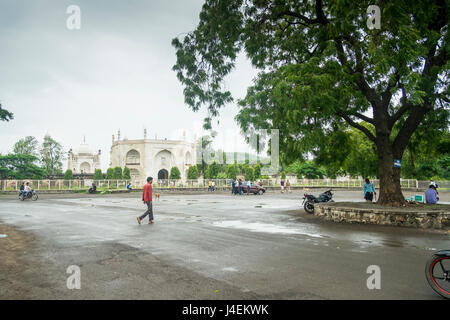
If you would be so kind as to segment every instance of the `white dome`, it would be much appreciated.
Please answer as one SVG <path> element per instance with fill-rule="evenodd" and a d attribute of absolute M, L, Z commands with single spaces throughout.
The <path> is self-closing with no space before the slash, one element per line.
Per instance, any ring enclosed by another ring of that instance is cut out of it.
<path fill-rule="evenodd" d="M 79 145 L 79 146 L 75 151 L 76 154 L 84 154 L 93 155 L 93 151 L 92 150 L 89 146 L 88 144 L 83 143 Z"/>

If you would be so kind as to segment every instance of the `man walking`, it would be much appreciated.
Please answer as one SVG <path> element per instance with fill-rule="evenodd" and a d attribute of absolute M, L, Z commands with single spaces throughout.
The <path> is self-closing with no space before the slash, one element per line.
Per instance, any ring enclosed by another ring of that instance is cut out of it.
<path fill-rule="evenodd" d="M 147 204 L 148 209 L 147 210 L 143 215 L 137 218 L 138 223 L 141 224 L 142 219 L 144 219 L 148 214 L 149 218 L 149 224 L 152 224 L 154 219 L 153 215 L 152 206 L 152 184 L 153 178 L 148 176 L 147 181 L 147 185 L 146 183 L 143 189 L 142 200 L 142 201 Z"/>

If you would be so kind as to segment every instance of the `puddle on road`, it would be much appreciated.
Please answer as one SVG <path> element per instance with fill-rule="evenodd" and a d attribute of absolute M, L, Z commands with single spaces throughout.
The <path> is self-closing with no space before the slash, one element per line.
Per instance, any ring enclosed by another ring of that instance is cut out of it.
<path fill-rule="evenodd" d="M 315 233 L 307 232 L 303 230 L 296 228 L 290 228 L 285 226 L 281 226 L 273 224 L 253 222 L 251 223 L 247 223 L 242 221 L 236 220 L 238 221 L 228 221 L 214 222 L 213 225 L 218 227 L 227 228 L 231 228 L 248 230 L 252 232 L 257 232 L 281 234 L 297 234 L 304 235 L 316 238 L 323 238 L 323 236 Z"/>

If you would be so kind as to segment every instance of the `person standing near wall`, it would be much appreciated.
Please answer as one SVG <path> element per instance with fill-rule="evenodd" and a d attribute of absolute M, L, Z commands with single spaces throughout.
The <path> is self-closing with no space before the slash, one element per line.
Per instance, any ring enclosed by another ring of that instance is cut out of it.
<path fill-rule="evenodd" d="M 372 202 L 374 194 L 376 195 L 376 192 L 373 183 L 371 183 L 369 179 L 365 178 L 365 183 L 363 187 L 364 198 L 366 201 L 367 202 Z"/>

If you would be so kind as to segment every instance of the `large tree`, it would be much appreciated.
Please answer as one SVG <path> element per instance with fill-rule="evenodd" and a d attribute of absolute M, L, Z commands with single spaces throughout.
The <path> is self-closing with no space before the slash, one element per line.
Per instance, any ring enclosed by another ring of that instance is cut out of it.
<path fill-rule="evenodd" d="M 233 70 L 237 56 L 242 49 L 260 72 L 244 98 L 239 102 L 241 109 L 237 119 L 244 131 L 249 126 L 258 129 L 279 128 L 280 153 L 282 157 L 298 158 L 319 146 L 316 142 L 322 141 L 335 127 L 345 123 L 363 132 L 376 148 L 380 186 L 379 203 L 399 206 L 405 203 L 400 184 L 400 169 L 393 166 L 395 159 L 401 160 L 411 136 L 427 114 L 449 109 L 449 90 L 447 74 L 450 67 L 448 59 L 449 44 L 448 22 L 449 0 L 352 1 L 296 0 L 206 0 L 201 12 L 199 26 L 182 39 L 174 39 L 172 43 L 176 49 L 177 61 L 173 68 L 184 87 L 185 102 L 195 111 L 205 104 L 210 115 L 205 124 L 210 125 L 211 117 L 217 116 L 221 107 L 234 100 L 222 81 Z M 381 29 L 369 28 L 367 8 L 375 3 L 381 10 Z M 363 121 L 371 126 L 372 130 L 362 125 Z"/>

